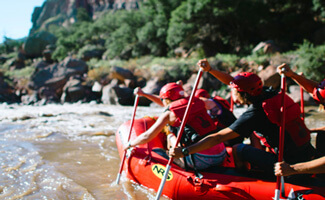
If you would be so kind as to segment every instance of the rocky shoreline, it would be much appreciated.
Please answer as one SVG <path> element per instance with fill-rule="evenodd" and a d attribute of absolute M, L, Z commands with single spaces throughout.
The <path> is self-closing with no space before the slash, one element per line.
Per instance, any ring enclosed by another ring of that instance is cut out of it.
<path fill-rule="evenodd" d="M 159 94 L 160 88 L 166 83 L 180 80 L 181 76 L 171 78 L 167 70 L 162 68 L 159 72 L 155 71 L 147 72 L 151 69 L 136 68 L 132 70 L 117 66 L 110 67 L 108 72 L 99 81 L 90 78 L 94 72 L 84 60 L 68 56 L 62 61 L 58 62 L 51 59 L 51 54 L 45 51 L 43 54 L 43 59 L 33 64 L 35 67 L 34 71 L 28 80 L 22 79 L 13 80 L 15 86 L 10 86 L 7 82 L 7 78 L 4 73 L 0 73 L 0 102 L 15 103 L 20 103 L 24 105 L 32 105 L 36 104 L 41 105 L 52 103 L 79 102 L 77 101 L 85 102 L 96 101 L 94 102 L 115 105 L 133 105 L 134 100 L 133 89 L 140 86 L 146 93 Z M 276 65 L 259 66 L 255 63 L 244 63 L 242 68 L 241 66 L 238 71 L 231 72 L 232 76 L 242 71 L 252 71 L 258 74 L 262 79 L 265 86 L 272 87 L 279 90 L 280 82 L 280 77 L 276 71 Z M 206 89 L 213 95 L 217 94 L 229 100 L 229 89 L 224 87 L 223 84 L 208 73 L 204 73 L 198 87 Z M 298 85 L 289 79 L 287 93 L 297 102 L 301 102 L 301 91 Z M 198 71 L 192 70 L 191 74 L 186 80 L 182 80 L 184 84 L 184 89 L 190 91 Z M 303 96 L 305 105 L 316 105 L 311 98 L 305 91 Z M 149 106 L 151 102 L 147 99 L 141 97 L 138 105 Z M 212 66 L 217 68 L 217 61 L 211 61 Z"/>

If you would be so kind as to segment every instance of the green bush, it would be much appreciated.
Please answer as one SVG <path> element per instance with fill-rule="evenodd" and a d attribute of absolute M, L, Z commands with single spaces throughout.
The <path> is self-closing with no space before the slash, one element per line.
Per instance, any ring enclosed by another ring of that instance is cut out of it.
<path fill-rule="evenodd" d="M 98 19 L 91 21 L 85 9 L 77 9 L 77 22 L 69 27 L 56 29 L 52 27 L 51 31 L 55 32 L 58 39 L 57 44 L 57 49 L 54 53 L 54 58 L 61 60 L 69 54 L 77 52 L 85 45 L 99 45 L 104 47 L 106 51 L 104 55 L 108 59 L 120 58 L 125 60 L 148 55 L 161 57 L 166 56 L 174 56 L 174 49 L 179 47 L 196 52 L 198 55 L 211 57 L 218 53 L 233 54 L 244 57 L 251 54 L 251 49 L 260 42 L 271 39 L 284 51 L 292 50 L 295 43 L 301 43 L 305 37 L 313 42 L 322 42 L 322 38 L 317 40 L 314 36 L 325 24 L 323 4 L 321 0 L 315 0 L 311 2 L 301 0 L 293 1 L 272 1 L 238 0 L 231 1 L 219 0 L 151 0 L 141 2 L 138 10 L 111 10 L 103 12 Z M 264 63 L 266 58 L 261 58 L 259 62 Z M 256 59 L 262 55 L 255 55 Z M 298 20 L 301 25 L 296 25 Z"/>
<path fill-rule="evenodd" d="M 33 66 L 28 66 L 26 67 L 21 69 L 11 70 L 6 71 L 5 75 L 11 78 L 12 79 L 19 79 L 24 78 L 29 79 L 31 75 L 32 75 L 35 70 L 35 67 Z"/>
<path fill-rule="evenodd" d="M 234 54 L 218 54 L 214 57 L 218 60 L 222 61 L 227 67 L 227 68 L 234 69 L 240 59 L 241 58 Z M 220 67 L 222 66 L 217 66 Z"/>
<path fill-rule="evenodd" d="M 4 37 L 4 42 L 0 44 L 0 54 L 6 54 L 14 52 L 15 50 L 21 47 L 24 42 L 24 38 L 23 40 L 17 40 L 11 39 L 7 37 Z"/>
<path fill-rule="evenodd" d="M 308 41 L 304 41 L 304 43 L 298 46 L 300 47 L 295 51 L 290 52 L 287 54 L 291 54 L 296 55 L 294 59 L 292 60 L 291 64 L 298 67 L 298 71 L 303 72 L 306 77 L 316 81 L 320 81 L 324 79 L 325 71 L 325 45 L 317 46 L 316 47 Z"/>

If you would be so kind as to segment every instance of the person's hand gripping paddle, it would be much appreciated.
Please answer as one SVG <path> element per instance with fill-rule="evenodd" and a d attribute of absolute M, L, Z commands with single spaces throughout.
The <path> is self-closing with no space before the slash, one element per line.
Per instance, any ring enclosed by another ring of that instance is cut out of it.
<path fill-rule="evenodd" d="M 181 124 L 179 131 L 177 135 L 177 140 L 175 146 L 176 148 L 179 143 L 182 136 L 183 131 L 191 108 L 194 95 L 198 85 L 200 79 L 202 75 L 202 69 L 200 68 L 193 88 L 188 103 L 187 107 L 185 111 L 184 117 Z M 171 167 L 171 163 L 173 162 L 173 157 L 170 157 L 168 162 L 166 166 L 166 171 L 165 169 L 164 175 L 162 179 L 155 199 L 158 200 L 160 197 L 162 193 L 166 180 L 168 176 L 169 171 Z"/>
<path fill-rule="evenodd" d="M 278 162 L 282 162 L 283 160 L 284 141 L 285 129 L 285 103 L 286 85 L 286 78 L 283 72 L 281 75 L 281 86 L 282 104 L 281 111 L 282 113 L 281 124 L 279 132 L 279 147 L 278 158 Z M 276 187 L 275 191 L 275 195 L 274 199 L 277 200 L 281 199 L 280 198 L 280 195 L 281 181 L 283 182 L 282 185 L 284 189 L 284 184 L 283 177 L 281 176 L 277 176 Z M 284 68 L 283 69 L 284 71 Z"/>
<path fill-rule="evenodd" d="M 132 119 L 131 120 L 129 132 L 127 142 L 129 142 L 131 135 L 132 128 L 133 126 L 134 120 L 136 113 L 137 108 L 139 100 L 139 95 L 136 95 L 134 104 L 133 109 Z M 117 174 L 116 184 L 119 184 L 120 177 L 122 172 L 126 156 L 126 151 L 128 150 L 125 150 L 123 156 L 122 160 L 120 164 L 120 167 L 118 175 Z"/>

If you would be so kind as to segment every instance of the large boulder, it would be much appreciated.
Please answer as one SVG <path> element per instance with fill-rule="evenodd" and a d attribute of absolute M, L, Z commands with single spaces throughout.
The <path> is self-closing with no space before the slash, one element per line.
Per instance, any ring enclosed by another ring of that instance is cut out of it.
<path fill-rule="evenodd" d="M 136 86 L 136 78 L 132 72 L 130 70 L 115 66 L 116 67 L 112 67 L 110 71 L 110 78 L 113 79 L 118 79 L 120 83 L 124 84 L 127 87 L 131 88 L 135 88 Z"/>
<path fill-rule="evenodd" d="M 35 69 L 34 73 L 31 76 L 29 84 L 28 82 L 28 87 L 33 90 L 37 90 L 43 86 L 45 86 L 45 82 L 55 77 L 54 75 L 55 73 L 58 69 L 58 63 L 53 64 L 49 65 L 43 65 L 43 63 L 39 64 L 38 65 L 39 67 Z"/>
<path fill-rule="evenodd" d="M 26 56 L 33 58 L 42 56 L 43 50 L 47 48 L 45 47 L 49 45 L 54 45 L 57 39 L 54 35 L 48 32 L 44 31 L 40 31 L 29 36 L 24 44 L 24 50 L 26 54 Z"/>
<path fill-rule="evenodd" d="M 84 100 L 85 98 L 86 91 L 86 87 L 83 86 L 82 82 L 81 77 L 70 77 L 70 79 L 65 85 L 63 89 L 63 93 L 61 97 L 61 103 L 66 102 L 76 102 L 80 100 Z"/>
<path fill-rule="evenodd" d="M 132 105 L 134 104 L 134 100 L 133 89 L 118 84 L 119 80 L 115 79 L 111 81 L 111 83 L 103 87 L 101 100 L 104 104 L 117 105 L 117 104 L 124 105 Z"/>
<path fill-rule="evenodd" d="M 14 89 L 5 81 L 6 77 L 0 71 L 0 102 L 4 102 L 11 103 L 19 102 L 19 98 L 18 97 L 15 93 Z"/>
<path fill-rule="evenodd" d="M 78 55 L 78 57 L 87 62 L 88 61 L 93 58 L 101 59 L 102 56 L 105 51 L 105 49 L 103 47 L 94 45 L 87 45 L 85 46 L 79 50 Z"/>
<path fill-rule="evenodd" d="M 31 76 L 29 84 L 29 88 L 34 89 L 32 90 L 37 90 L 43 86 L 58 86 L 63 87 L 63 86 L 69 78 L 70 77 L 75 75 L 79 75 L 83 76 L 83 74 L 87 72 L 88 68 L 87 64 L 83 61 L 78 59 L 70 58 L 72 57 L 68 57 L 59 63 L 49 64 L 49 65 L 42 61 L 42 65 L 36 68 L 35 72 Z"/>
<path fill-rule="evenodd" d="M 110 75 L 112 78 L 113 79 L 117 79 L 123 82 L 124 82 L 125 79 L 134 79 L 135 77 L 131 71 L 127 69 L 120 67 L 115 66 L 113 67 L 112 67 L 110 71 Z"/>
<path fill-rule="evenodd" d="M 48 102 L 59 101 L 59 97 L 65 92 L 66 99 L 64 101 L 74 102 L 83 98 L 88 99 L 87 95 L 91 95 L 90 92 L 86 92 L 86 87 L 74 87 L 69 84 L 65 89 L 63 88 L 66 84 L 70 77 L 76 76 L 83 77 L 86 72 L 87 72 L 88 68 L 87 64 L 84 61 L 68 57 L 62 61 L 63 62 L 50 64 L 45 60 L 40 61 L 42 62 L 37 63 L 36 68 L 30 79 L 28 84 L 28 88 L 35 91 L 39 96 L 38 98 L 43 100 L 44 102 Z"/>
<path fill-rule="evenodd" d="M 165 83 L 166 82 L 161 80 L 157 77 L 155 77 L 147 81 L 146 86 L 141 89 L 146 93 L 157 95 L 159 95 L 160 90 L 164 85 Z M 148 106 L 153 102 L 145 97 L 140 96 L 139 99 L 139 105 L 144 106 Z"/>
<path fill-rule="evenodd" d="M 75 75 L 82 75 L 88 72 L 88 65 L 83 60 L 77 59 L 70 57 L 68 57 L 64 59 L 60 64 L 59 70 L 57 76 L 67 76 L 69 77 Z"/>
<path fill-rule="evenodd" d="M 275 89 L 278 89 L 280 87 L 281 79 L 280 75 L 276 72 L 277 67 L 272 65 L 269 65 L 269 66 L 259 72 L 258 74 L 263 81 L 264 82 L 264 86 L 271 87 Z"/>
<path fill-rule="evenodd" d="M 203 73 L 201 78 L 198 84 L 198 88 L 200 88 L 208 90 L 219 90 L 222 84 L 221 83 L 221 82 L 212 75 L 208 73 Z M 194 85 L 197 78 L 198 73 L 195 73 L 191 75 L 191 76 L 183 86 L 184 90 L 187 95 L 190 95 L 192 91 Z"/>
<path fill-rule="evenodd" d="M 66 83 L 67 81 L 67 77 L 63 76 L 59 76 L 61 77 L 55 77 L 45 81 L 44 86 L 51 88 L 54 90 L 59 92 L 59 94 L 62 90 L 62 89 Z"/>
<path fill-rule="evenodd" d="M 38 95 L 39 99 L 41 99 L 42 100 L 44 104 L 49 103 L 55 103 L 59 101 L 59 98 L 57 93 L 55 89 L 50 87 L 44 86 L 45 87 L 41 87 L 38 91 Z"/>
<path fill-rule="evenodd" d="M 119 84 L 117 79 L 113 79 L 109 84 L 103 86 L 102 91 L 102 95 L 101 99 L 102 103 L 111 105 L 115 105 L 118 104 L 118 98 L 114 93 L 112 88 Z"/>

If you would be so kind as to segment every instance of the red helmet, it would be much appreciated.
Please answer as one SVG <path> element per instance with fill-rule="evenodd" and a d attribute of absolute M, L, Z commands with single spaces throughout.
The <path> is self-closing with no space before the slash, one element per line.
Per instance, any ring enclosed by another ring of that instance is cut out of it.
<path fill-rule="evenodd" d="M 261 94 L 263 85 L 262 81 L 260 77 L 254 73 L 248 72 L 242 72 L 235 76 L 234 78 L 230 85 L 232 88 L 236 88 L 239 92 L 246 92 L 251 95 L 254 96 Z"/>
<path fill-rule="evenodd" d="M 181 98 L 184 97 L 184 91 L 181 85 L 174 83 L 169 83 L 167 84 L 161 88 L 159 96 L 161 97 L 159 98 L 165 99 L 176 100 Z"/>
<path fill-rule="evenodd" d="M 204 89 L 197 89 L 195 93 L 195 97 L 198 97 L 196 98 L 201 97 L 210 98 L 211 97 L 209 93 Z"/>
<path fill-rule="evenodd" d="M 320 86 L 315 87 L 313 91 L 313 97 L 317 103 L 321 104 L 325 104 L 325 79 L 318 85 Z"/>

